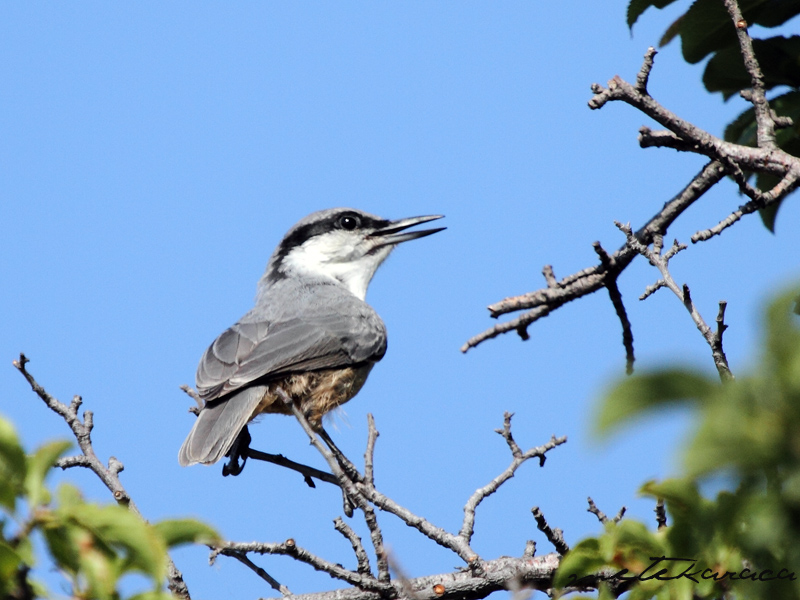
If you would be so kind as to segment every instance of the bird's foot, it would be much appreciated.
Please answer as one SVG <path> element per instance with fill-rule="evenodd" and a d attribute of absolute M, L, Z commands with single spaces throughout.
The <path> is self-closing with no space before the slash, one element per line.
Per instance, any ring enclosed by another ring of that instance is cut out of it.
<path fill-rule="evenodd" d="M 226 476 L 230 475 L 235 476 L 239 475 L 242 471 L 249 455 L 249 446 L 251 439 L 247 426 L 245 426 L 239 434 L 233 444 L 226 456 L 229 457 L 229 461 L 223 465 L 222 474 Z"/>

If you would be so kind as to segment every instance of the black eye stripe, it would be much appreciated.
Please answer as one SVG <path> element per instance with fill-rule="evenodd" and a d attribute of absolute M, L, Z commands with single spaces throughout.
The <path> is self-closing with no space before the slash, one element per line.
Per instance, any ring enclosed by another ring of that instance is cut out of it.
<path fill-rule="evenodd" d="M 349 230 L 341 225 L 341 220 L 347 218 L 354 219 L 358 227 L 364 229 L 379 229 L 389 225 L 390 221 L 374 217 L 370 215 L 350 210 L 332 212 L 324 218 L 317 221 L 305 223 L 299 226 L 295 226 L 284 238 L 280 243 L 274 254 L 274 260 L 268 276 L 273 279 L 280 278 L 284 276 L 280 268 L 284 257 L 295 247 L 301 245 L 308 240 L 319 235 L 338 230 Z"/>
<path fill-rule="evenodd" d="M 277 252 L 279 257 L 285 256 L 292 248 L 301 244 L 313 237 L 338 229 L 349 230 L 341 224 L 344 219 L 353 219 L 357 226 L 363 228 L 373 228 L 377 229 L 388 225 L 389 221 L 378 219 L 351 211 L 346 211 L 330 215 L 328 218 L 312 223 L 306 224 L 291 231 L 280 243 Z M 354 226 L 351 230 L 357 229 Z"/>

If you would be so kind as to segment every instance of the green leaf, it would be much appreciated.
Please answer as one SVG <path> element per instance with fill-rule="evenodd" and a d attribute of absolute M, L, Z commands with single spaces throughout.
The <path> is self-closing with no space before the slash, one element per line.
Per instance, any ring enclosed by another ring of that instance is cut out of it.
<path fill-rule="evenodd" d="M 758 211 L 763 224 L 771 233 L 775 234 L 775 224 L 778 211 L 783 202 L 783 199 Z M 758 187 L 763 189 L 761 183 L 759 183 Z"/>
<path fill-rule="evenodd" d="M 775 379 L 772 383 L 780 385 L 780 389 L 795 400 L 790 402 L 793 408 L 797 408 L 797 397 L 800 393 L 800 327 L 793 309 L 796 300 L 800 292 L 795 288 L 785 292 L 772 302 L 768 308 L 766 321 L 767 337 L 766 341 L 768 366 L 775 370 L 770 375 Z"/>
<path fill-rule="evenodd" d="M 58 488 L 56 492 L 59 506 L 63 509 L 64 508 L 72 506 L 78 506 L 83 504 L 84 500 L 79 490 L 74 486 L 63 482 Z"/>
<path fill-rule="evenodd" d="M 22 562 L 21 558 L 17 552 L 3 540 L 0 540 L 0 590 L 4 593 L 8 590 L 7 585 L 13 581 L 13 577 Z"/>
<path fill-rule="evenodd" d="M 175 600 L 175 596 L 168 592 L 163 590 L 154 590 L 138 594 L 129 598 L 128 600 Z"/>
<path fill-rule="evenodd" d="M 673 368 L 634 375 L 623 380 L 608 392 L 601 402 L 599 416 L 595 419 L 598 434 L 606 434 L 632 418 L 643 413 L 657 408 L 689 402 L 704 402 L 720 385 L 699 372 L 686 369 Z"/>
<path fill-rule="evenodd" d="M 220 537 L 214 529 L 198 521 L 190 519 L 169 519 L 160 521 L 153 526 L 164 541 L 168 548 L 188 543 L 211 544 L 220 541 Z"/>
<path fill-rule="evenodd" d="M 559 588 L 580 585 L 580 579 L 590 578 L 606 566 L 606 559 L 601 555 L 598 540 L 593 537 L 582 541 L 571 549 L 562 559 L 554 578 L 554 587 Z"/>
<path fill-rule="evenodd" d="M 25 479 L 26 463 L 25 454 L 14 429 L 10 422 L 0 416 L 0 504 L 13 513 L 16 506 L 16 499 L 21 492 L 22 481 Z"/>
<path fill-rule="evenodd" d="M 696 0 L 682 18 L 680 28 L 682 51 L 685 60 L 692 64 L 697 63 L 711 53 L 727 46 L 737 45 L 738 43 L 734 26 L 721 0 Z"/>
<path fill-rule="evenodd" d="M 139 517 L 122 506 L 114 505 L 97 506 L 90 503 L 70 507 L 62 513 L 64 517 L 69 518 L 93 534 L 96 542 L 122 552 L 125 558 L 125 568 L 136 570 L 148 575 L 155 581 L 161 581 L 166 573 L 166 548 L 154 529 Z"/>
<path fill-rule="evenodd" d="M 88 591 L 82 595 L 100 600 L 116 600 L 115 595 L 117 584 L 120 574 L 115 556 L 106 552 L 102 547 L 98 547 L 90 532 L 81 529 L 75 538 L 76 544 L 80 550 L 80 573 L 88 583 Z"/>
<path fill-rule="evenodd" d="M 620 566 L 635 570 L 641 570 L 651 563 L 651 557 L 665 555 L 667 551 L 662 540 L 642 523 L 634 520 L 625 519 L 616 524 L 611 522 L 605 524 L 608 535 L 606 539 L 610 541 L 611 545 L 605 545 L 606 559 L 610 562 L 620 556 L 623 562 L 616 561 Z M 632 563 L 644 563 L 642 567 Z"/>
<path fill-rule="evenodd" d="M 709 54 L 726 49 L 733 49 L 738 52 L 738 40 L 735 27 L 729 14 L 720 0 L 695 0 L 687 11 L 672 23 L 661 38 L 660 45 L 665 45 L 677 35 L 681 37 L 683 55 L 686 61 L 693 64 L 699 62 Z M 780 25 L 800 12 L 800 0 L 740 0 L 739 5 L 745 20 L 751 25 L 755 24 L 767 27 L 774 27 Z M 647 3 L 637 3 L 634 12 L 629 5 L 629 27 L 632 13 L 636 18 L 651 4 Z"/>
<path fill-rule="evenodd" d="M 80 567 L 80 553 L 74 539 L 74 533 L 77 533 L 77 529 L 73 526 L 69 526 L 59 520 L 55 520 L 41 529 L 47 545 L 48 549 L 56 564 L 60 568 L 73 574 L 77 573 Z"/>
<path fill-rule="evenodd" d="M 73 445 L 68 441 L 53 441 L 42 446 L 31 456 L 27 457 L 27 467 L 24 484 L 29 505 L 33 507 L 49 502 L 49 494 L 44 485 L 44 480 L 54 465 L 56 460 Z"/>
<path fill-rule="evenodd" d="M 670 43 L 676 36 L 680 34 L 681 28 L 685 15 L 681 15 L 667 28 L 662 36 L 659 41 L 659 46 L 663 47 Z"/>
<path fill-rule="evenodd" d="M 800 36 L 778 36 L 770 38 L 753 40 L 754 51 L 759 61 L 764 78 L 765 86 L 768 90 L 780 85 L 795 87 L 800 86 L 800 64 L 797 59 L 800 54 Z M 707 63 L 703 76 L 703 82 L 708 92 L 723 92 L 727 98 L 743 89 L 752 88 L 752 78 L 745 68 L 739 44 L 718 50 Z"/>
<path fill-rule="evenodd" d="M 663 499 L 666 503 L 666 505 L 672 515 L 678 515 L 694 511 L 698 511 L 701 507 L 701 497 L 696 485 L 693 481 L 684 479 L 670 479 L 660 482 L 650 481 L 645 483 L 640 489 L 640 493 L 658 499 Z"/>
<path fill-rule="evenodd" d="M 752 12 L 745 15 L 749 22 L 765 27 L 770 28 L 778 27 L 800 13 L 800 0 L 769 0 L 759 4 Z"/>
<path fill-rule="evenodd" d="M 58 488 L 59 507 L 47 513 L 48 517 L 43 527 L 43 532 L 51 552 L 59 564 L 74 573 L 87 568 L 96 573 L 105 572 L 112 566 L 121 574 L 132 569 L 149 576 L 155 583 L 160 583 L 166 575 L 166 546 L 155 529 L 125 507 L 114 504 L 102 506 L 84 502 L 76 488 L 65 484 Z"/>
<path fill-rule="evenodd" d="M 662 9 L 672 3 L 676 0 L 631 0 L 627 9 L 627 23 L 629 28 L 632 29 L 634 24 L 645 10 L 652 6 L 658 9 Z"/>

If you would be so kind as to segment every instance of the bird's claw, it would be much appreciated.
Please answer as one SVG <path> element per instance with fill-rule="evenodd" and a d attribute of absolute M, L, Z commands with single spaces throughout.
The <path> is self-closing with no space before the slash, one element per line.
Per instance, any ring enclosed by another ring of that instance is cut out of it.
<path fill-rule="evenodd" d="M 237 437 L 228 453 L 229 461 L 223 465 L 222 474 L 226 477 L 229 475 L 236 476 L 240 474 L 244 468 L 249 454 L 249 446 L 251 439 L 247 426 L 245 426 Z M 238 461 L 241 457 L 241 462 Z"/>

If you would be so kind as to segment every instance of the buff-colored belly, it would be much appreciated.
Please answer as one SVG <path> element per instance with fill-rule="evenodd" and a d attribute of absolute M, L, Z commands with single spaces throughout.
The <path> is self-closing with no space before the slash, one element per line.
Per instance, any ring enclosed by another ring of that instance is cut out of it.
<path fill-rule="evenodd" d="M 362 366 L 322 370 L 293 374 L 269 384 L 266 392 L 251 418 L 263 413 L 291 414 L 291 410 L 276 393 L 279 386 L 302 410 L 311 424 L 315 427 L 319 426 L 322 418 L 325 414 L 353 398 L 359 391 L 365 382 L 374 363 L 369 363 Z"/>

